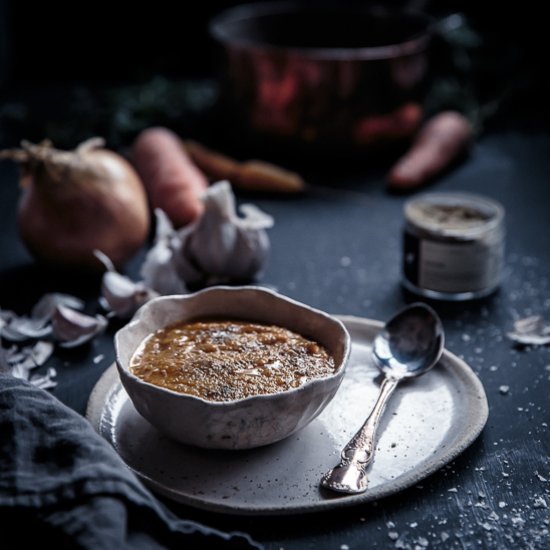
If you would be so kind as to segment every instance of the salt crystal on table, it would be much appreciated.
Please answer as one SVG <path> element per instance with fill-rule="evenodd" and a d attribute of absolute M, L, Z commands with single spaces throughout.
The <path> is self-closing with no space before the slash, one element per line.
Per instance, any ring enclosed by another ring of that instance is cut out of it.
<path fill-rule="evenodd" d="M 499 391 L 502 395 L 506 395 L 509 393 L 510 387 L 506 385 L 503 385 L 499 386 Z"/>
<path fill-rule="evenodd" d="M 533 506 L 535 508 L 547 508 L 547 504 L 544 498 L 542 497 L 536 497 L 534 501 Z"/>

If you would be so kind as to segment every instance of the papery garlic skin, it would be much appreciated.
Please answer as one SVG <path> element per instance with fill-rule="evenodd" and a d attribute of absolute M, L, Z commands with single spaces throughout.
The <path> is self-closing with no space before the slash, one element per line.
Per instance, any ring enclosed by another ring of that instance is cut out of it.
<path fill-rule="evenodd" d="M 183 294 L 187 292 L 185 283 L 176 270 L 173 260 L 174 250 L 179 248 L 181 241 L 167 215 L 161 209 L 155 209 L 156 223 L 156 230 L 155 243 L 148 253 L 142 266 L 140 273 L 146 285 L 162 295 L 177 294 Z"/>

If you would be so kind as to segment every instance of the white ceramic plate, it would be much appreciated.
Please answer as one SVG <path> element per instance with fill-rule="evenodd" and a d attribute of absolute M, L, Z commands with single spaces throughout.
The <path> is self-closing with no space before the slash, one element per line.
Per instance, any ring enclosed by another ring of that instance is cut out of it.
<path fill-rule="evenodd" d="M 378 372 L 370 359 L 370 343 L 383 324 L 379 322 L 355 317 L 341 316 L 352 337 L 352 350 L 346 375 L 336 396 L 319 417 L 301 431 L 273 445 L 246 451 L 217 451 L 200 449 L 176 443 L 163 436 L 138 414 L 121 385 L 114 365 L 107 370 L 98 382 L 89 399 L 87 417 L 98 432 L 111 443 L 124 461 L 151 489 L 176 501 L 207 510 L 246 515 L 289 514 L 310 512 L 375 500 L 411 486 L 451 461 L 476 438 L 484 426 L 488 415 L 487 401 L 482 384 L 467 364 L 446 350 L 438 365 L 423 377 L 400 384 L 390 400 L 381 422 L 375 458 L 369 472 L 369 488 L 362 495 L 342 495 L 321 489 L 319 483 L 322 474 L 338 462 L 340 450 L 360 426 L 373 405 L 379 386 Z"/>

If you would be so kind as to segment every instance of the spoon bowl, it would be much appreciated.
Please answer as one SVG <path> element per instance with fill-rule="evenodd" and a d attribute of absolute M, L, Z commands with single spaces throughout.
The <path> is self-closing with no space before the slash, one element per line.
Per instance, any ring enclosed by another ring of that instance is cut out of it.
<path fill-rule="evenodd" d="M 440 359 L 444 345 L 444 333 L 442 323 L 434 310 L 425 304 L 415 303 L 405 308 L 393 317 L 376 337 L 373 343 L 372 355 L 375 365 L 385 374 L 376 403 L 363 425 L 341 452 L 341 462 L 322 477 L 321 486 L 342 493 L 362 493 L 367 489 L 368 481 L 366 473 L 368 466 L 372 463 L 374 455 L 376 431 L 383 411 L 389 398 L 401 380 L 419 376 L 431 369 Z"/>
<path fill-rule="evenodd" d="M 444 333 L 441 321 L 433 309 L 423 303 L 415 303 L 404 309 L 387 322 L 384 328 L 374 339 L 372 353 L 375 364 L 386 375 L 390 374 L 395 377 L 406 378 L 419 376 L 434 366 L 440 358 L 444 345 Z"/>

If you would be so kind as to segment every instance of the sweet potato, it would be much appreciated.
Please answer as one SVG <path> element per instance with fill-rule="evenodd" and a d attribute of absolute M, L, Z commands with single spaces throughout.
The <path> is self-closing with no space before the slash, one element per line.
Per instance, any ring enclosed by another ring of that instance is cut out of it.
<path fill-rule="evenodd" d="M 185 225 L 196 219 L 203 212 L 203 204 L 200 197 L 208 187 L 208 182 L 205 176 L 193 163 L 181 146 L 181 139 L 166 128 L 157 127 L 144 130 L 136 139 L 132 148 L 132 160 L 145 186 L 149 199 L 152 208 L 160 208 L 165 212 L 176 228 Z"/>
<path fill-rule="evenodd" d="M 426 183 L 436 177 L 467 151 L 472 141 L 473 131 L 469 121 L 460 113 L 453 111 L 444 111 L 431 118 L 423 125 L 409 150 L 394 166 L 389 173 L 387 179 L 388 188 L 397 191 L 403 191 L 412 190 Z"/>

